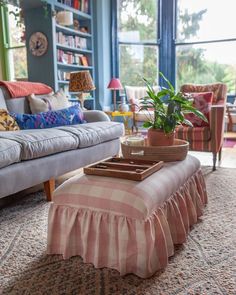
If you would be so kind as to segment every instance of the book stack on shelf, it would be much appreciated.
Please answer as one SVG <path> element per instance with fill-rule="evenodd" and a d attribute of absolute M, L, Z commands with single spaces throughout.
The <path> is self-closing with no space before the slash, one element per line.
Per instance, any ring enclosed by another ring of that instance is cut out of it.
<path fill-rule="evenodd" d="M 89 0 L 58 0 L 58 3 L 60 3 L 64 4 L 73 8 L 81 11 L 85 13 L 89 13 Z"/>
<path fill-rule="evenodd" d="M 87 67 L 89 66 L 88 57 L 82 54 L 74 53 L 75 52 L 66 51 L 66 52 L 60 49 L 57 49 L 57 61 L 61 63 L 72 65 L 79 65 Z"/>
<path fill-rule="evenodd" d="M 56 36 L 57 43 L 65 46 L 72 47 L 76 48 L 87 49 L 87 39 L 82 37 L 77 36 L 67 35 L 63 34 L 63 32 L 58 32 L 57 31 Z"/>
<path fill-rule="evenodd" d="M 68 81 L 69 83 L 70 77 L 70 72 L 67 72 L 60 70 L 57 71 L 58 75 L 58 80 L 61 81 Z"/>

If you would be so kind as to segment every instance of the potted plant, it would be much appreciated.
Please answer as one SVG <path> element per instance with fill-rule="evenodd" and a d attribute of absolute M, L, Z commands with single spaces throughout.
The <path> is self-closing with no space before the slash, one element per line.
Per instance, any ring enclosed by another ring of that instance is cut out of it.
<path fill-rule="evenodd" d="M 189 113 L 193 113 L 199 117 L 203 120 L 207 122 L 207 118 L 198 110 L 193 106 L 193 100 L 184 94 L 180 92 L 176 92 L 173 86 L 167 78 L 160 72 L 160 76 L 167 82 L 168 88 L 163 87 L 159 92 L 155 93 L 151 85 L 147 79 L 143 78 L 148 90 L 147 91 L 148 96 L 141 100 L 141 104 L 140 111 L 143 110 L 147 111 L 147 121 L 144 122 L 143 127 L 148 128 L 148 140 L 150 145 L 165 146 L 169 145 L 173 145 L 174 141 L 174 135 L 176 126 L 179 125 L 184 124 L 192 127 L 193 126 L 191 122 L 185 118 L 184 114 Z M 152 117 L 150 110 L 152 110 L 154 114 Z"/>

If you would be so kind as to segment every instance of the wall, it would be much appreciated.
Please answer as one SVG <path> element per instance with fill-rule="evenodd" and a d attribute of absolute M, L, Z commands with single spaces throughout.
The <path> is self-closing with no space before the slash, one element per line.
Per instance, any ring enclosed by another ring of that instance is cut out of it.
<path fill-rule="evenodd" d="M 45 13 L 42 7 L 35 8 L 25 9 L 25 14 L 24 12 L 25 17 L 26 35 L 27 53 L 28 69 L 28 76 L 30 81 L 35 82 L 39 81 L 46 84 L 50 85 L 54 90 L 55 86 L 55 77 L 56 73 L 54 68 L 55 64 L 54 63 L 55 53 L 53 50 L 53 39 L 54 37 L 52 25 L 53 17 L 45 17 Z M 43 33 L 47 36 L 48 42 L 48 48 L 46 54 L 39 56 L 33 56 L 29 51 L 29 39 L 32 34 L 38 31 Z M 48 5 L 48 14 L 51 15 L 51 7 L 52 6 Z"/>

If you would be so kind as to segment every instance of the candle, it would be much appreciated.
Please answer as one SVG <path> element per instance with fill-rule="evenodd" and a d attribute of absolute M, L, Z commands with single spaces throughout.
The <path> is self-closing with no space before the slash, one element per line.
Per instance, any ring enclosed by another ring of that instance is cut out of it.
<path fill-rule="evenodd" d="M 143 146 L 144 144 L 144 138 L 140 136 L 130 136 L 132 137 L 128 137 L 126 140 L 126 144 L 128 145 L 135 146 Z"/>

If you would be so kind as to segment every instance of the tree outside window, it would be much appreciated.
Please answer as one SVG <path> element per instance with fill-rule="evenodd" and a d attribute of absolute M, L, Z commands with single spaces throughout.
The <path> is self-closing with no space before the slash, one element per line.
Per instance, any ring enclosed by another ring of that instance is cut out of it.
<path fill-rule="evenodd" d="M 119 75 L 121 80 L 124 85 L 128 85 L 139 86 L 143 84 L 142 80 L 142 76 L 149 77 L 152 83 L 157 83 L 158 69 L 158 55 L 157 32 L 157 0 L 152 0 L 148 1 L 142 0 L 118 0 L 118 36 L 119 58 Z"/>
<path fill-rule="evenodd" d="M 7 70 L 7 80 L 27 80 L 28 73 L 27 72 L 27 61 L 25 39 L 25 27 L 21 17 L 21 22 L 19 22 L 19 17 L 17 16 L 21 13 L 20 8 L 12 5 L 7 5 L 2 11 L 3 22 L 4 36 L 5 40 L 4 41 L 4 47 L 5 55 Z"/>
<path fill-rule="evenodd" d="M 229 94 L 235 94 L 236 90 L 236 57 L 235 53 L 236 47 L 236 34 L 235 29 L 236 23 L 234 15 L 235 0 L 225 0 L 223 7 L 221 1 L 201 0 L 178 0 L 177 13 L 176 59 L 177 73 L 176 77 L 178 86 L 187 83 L 204 84 L 218 82 L 222 82 L 227 84 Z"/>
<path fill-rule="evenodd" d="M 120 77 L 122 82 L 126 85 L 140 85 L 143 76 L 149 79 L 152 83 L 156 83 L 159 69 L 159 54 L 161 48 L 164 52 L 161 36 L 167 33 L 165 26 L 175 26 L 176 36 L 171 37 L 168 46 L 174 46 L 176 54 L 169 61 L 167 55 L 162 63 L 167 67 L 171 67 L 171 71 L 176 73 L 176 83 L 177 88 L 186 83 L 205 84 L 219 82 L 227 83 L 229 94 L 236 95 L 236 35 L 235 0 L 225 0 L 223 6 L 221 1 L 203 0 L 168 0 L 162 1 L 161 9 L 167 10 L 170 15 L 176 15 L 176 19 L 171 23 L 164 23 L 164 26 L 160 23 L 161 19 L 158 18 L 158 0 L 144 1 L 146 0 L 117 0 L 117 7 L 118 55 L 117 57 Z M 174 3 L 175 7 L 171 7 L 169 3 Z M 160 11 L 161 16 L 164 11 Z M 161 22 L 165 22 L 164 18 Z"/>

